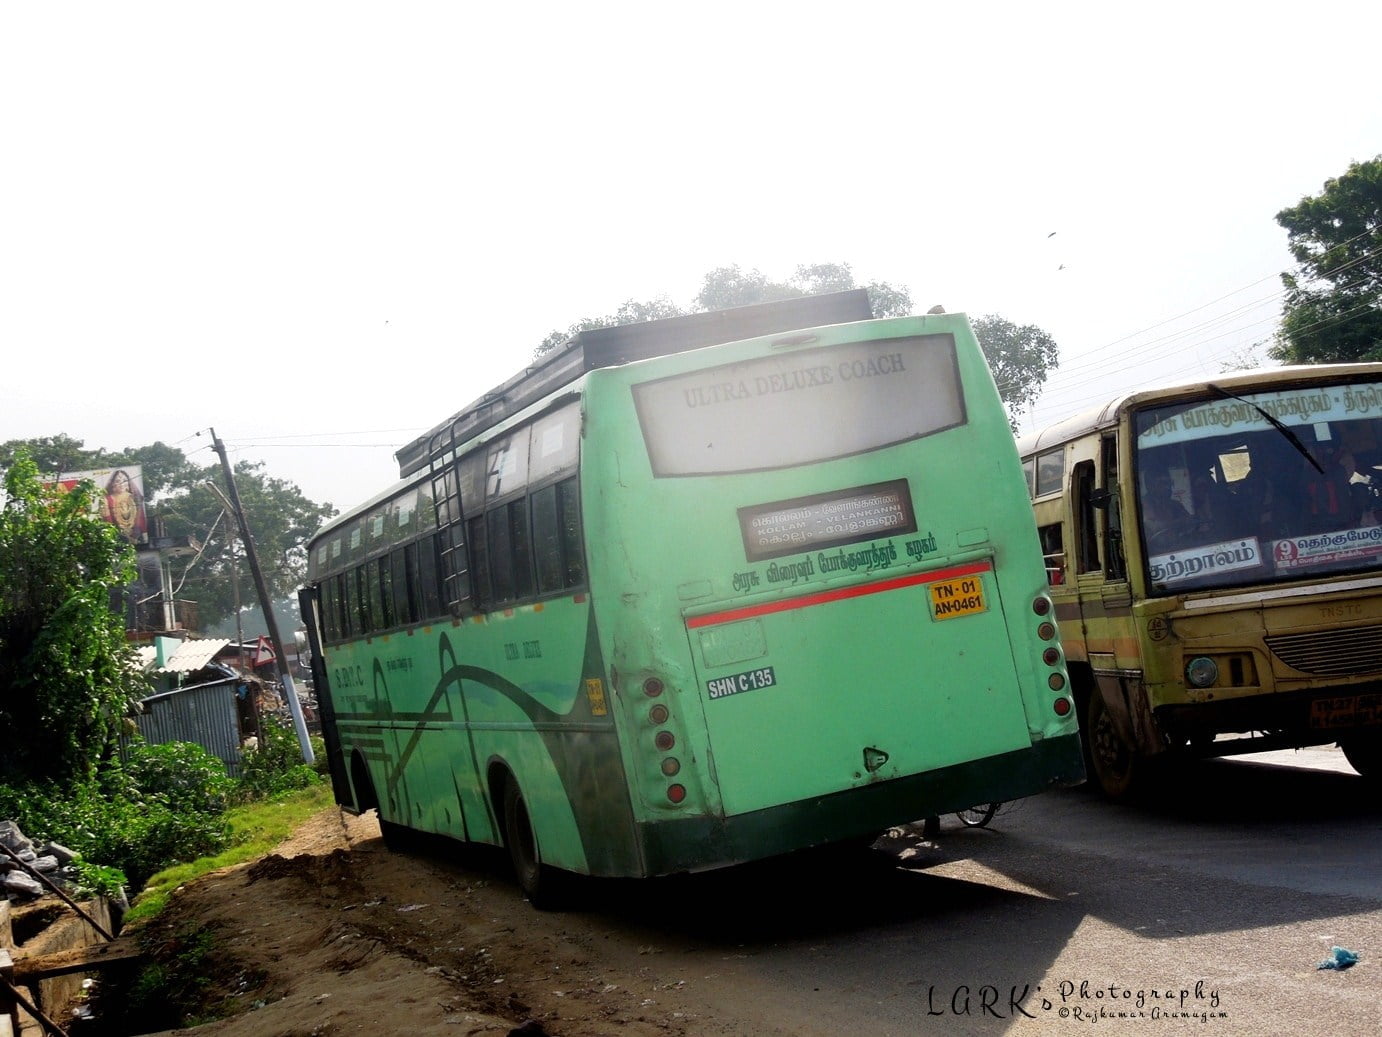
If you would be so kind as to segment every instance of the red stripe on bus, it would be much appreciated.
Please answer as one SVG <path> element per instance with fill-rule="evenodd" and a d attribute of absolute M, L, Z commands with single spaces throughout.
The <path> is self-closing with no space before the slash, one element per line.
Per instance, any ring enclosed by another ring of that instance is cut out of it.
<path fill-rule="evenodd" d="M 980 562 L 924 573 L 914 574 L 862 585 L 819 592 L 798 597 L 727 610 L 722 612 L 687 618 L 686 625 L 688 630 L 776 613 L 806 608 L 825 603 L 870 595 L 990 571 L 992 567 L 990 562 Z"/>

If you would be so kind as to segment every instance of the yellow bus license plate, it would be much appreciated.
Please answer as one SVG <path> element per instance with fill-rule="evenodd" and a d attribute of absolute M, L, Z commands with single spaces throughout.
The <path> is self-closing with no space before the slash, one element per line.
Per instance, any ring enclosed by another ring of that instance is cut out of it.
<path fill-rule="evenodd" d="M 976 575 L 941 581 L 929 585 L 933 615 L 936 620 L 940 620 L 981 613 L 987 609 L 981 576 Z"/>
<path fill-rule="evenodd" d="M 1340 728 L 1376 724 L 1382 722 L 1382 694 L 1373 693 L 1361 695 L 1336 697 L 1315 700 L 1311 703 L 1310 726 L 1317 729 Z"/>

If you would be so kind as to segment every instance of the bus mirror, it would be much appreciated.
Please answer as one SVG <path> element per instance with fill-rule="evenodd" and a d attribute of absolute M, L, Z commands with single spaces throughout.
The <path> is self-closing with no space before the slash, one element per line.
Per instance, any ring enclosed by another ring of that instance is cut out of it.
<path fill-rule="evenodd" d="M 1100 509 L 1107 508 L 1114 495 L 1111 490 L 1103 489 L 1098 489 L 1091 492 L 1089 496 L 1089 502 L 1092 507 Z"/>

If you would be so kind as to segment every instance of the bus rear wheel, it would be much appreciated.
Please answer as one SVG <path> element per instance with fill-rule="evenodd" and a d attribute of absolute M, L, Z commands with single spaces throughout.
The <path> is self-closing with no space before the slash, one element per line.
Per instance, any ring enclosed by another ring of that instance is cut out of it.
<path fill-rule="evenodd" d="M 352 781 L 356 810 L 361 813 L 373 808 L 376 812 L 382 840 L 390 852 L 397 852 L 407 848 L 410 831 L 402 825 L 389 821 L 384 818 L 378 797 L 368 770 L 362 757 L 358 753 L 353 756 L 351 767 Z"/>
<path fill-rule="evenodd" d="M 1132 747 L 1125 742 L 1118 732 L 1099 691 L 1095 690 L 1090 699 L 1088 711 L 1088 724 L 1085 734 L 1094 775 L 1105 796 L 1113 800 L 1125 799 L 1133 790 L 1137 773 L 1135 753 Z"/>
<path fill-rule="evenodd" d="M 533 906 L 541 910 L 552 910 L 560 905 L 559 878 L 551 867 L 542 863 L 526 802 L 516 781 L 511 777 L 505 782 L 503 800 L 504 835 L 515 874 L 521 890 Z"/>
<path fill-rule="evenodd" d="M 1340 748 L 1349 763 L 1360 776 L 1371 779 L 1382 779 L 1382 731 L 1374 731 L 1339 740 Z"/>

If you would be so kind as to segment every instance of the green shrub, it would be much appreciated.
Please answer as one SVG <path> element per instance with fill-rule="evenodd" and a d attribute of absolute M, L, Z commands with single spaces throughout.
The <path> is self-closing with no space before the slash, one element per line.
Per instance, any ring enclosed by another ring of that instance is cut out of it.
<path fill-rule="evenodd" d="M 29 838 L 37 842 L 51 840 L 69 847 L 88 863 L 121 870 L 135 892 L 149 876 L 168 865 L 221 851 L 229 842 L 229 827 L 222 812 L 194 808 L 198 801 L 204 806 L 215 799 L 211 794 L 194 792 L 195 782 L 175 792 L 181 801 L 175 805 L 166 791 L 143 792 L 121 765 L 111 762 L 97 778 L 80 783 L 57 784 L 32 782 L 21 785 L 0 785 L 0 817 L 14 819 Z"/>
<path fill-rule="evenodd" d="M 78 857 L 72 862 L 71 867 L 76 873 L 77 888 L 76 895 L 81 898 L 99 895 L 117 901 L 125 894 L 128 883 L 127 877 L 121 869 L 90 863 Z"/>
<path fill-rule="evenodd" d="M 227 808 L 236 782 L 226 774 L 224 763 L 199 744 L 184 742 L 155 744 L 139 741 L 130 746 L 124 770 L 141 798 L 158 796 L 174 810 L 205 814 L 220 814 Z"/>
<path fill-rule="evenodd" d="M 300 744 L 292 724 L 275 717 L 263 717 L 261 721 L 261 738 L 257 748 L 245 750 L 242 754 L 239 784 L 239 798 L 242 802 L 275 796 L 285 792 L 309 787 L 320 781 L 324 769 L 325 751 L 319 737 L 311 740 L 317 763 L 311 767 L 303 761 Z"/>

